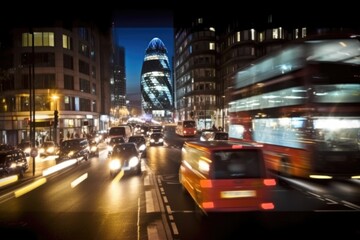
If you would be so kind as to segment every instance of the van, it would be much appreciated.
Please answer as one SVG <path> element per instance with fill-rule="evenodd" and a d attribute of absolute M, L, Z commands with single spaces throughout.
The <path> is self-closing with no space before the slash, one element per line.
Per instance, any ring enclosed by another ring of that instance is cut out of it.
<path fill-rule="evenodd" d="M 275 207 L 270 195 L 276 184 L 275 178 L 270 178 L 264 162 L 262 146 L 255 143 L 248 142 L 232 141 L 186 141 L 182 147 L 181 162 L 179 173 L 179 181 L 184 192 L 190 195 L 195 203 L 196 208 L 196 212 L 203 216 L 205 216 L 212 212 L 233 212 L 273 210 Z"/>
<path fill-rule="evenodd" d="M 114 136 L 119 136 L 123 137 L 126 142 L 127 142 L 130 136 L 132 136 L 132 131 L 130 126 L 126 125 L 122 125 L 120 126 L 115 126 L 110 128 L 108 134 L 108 139 Z"/>

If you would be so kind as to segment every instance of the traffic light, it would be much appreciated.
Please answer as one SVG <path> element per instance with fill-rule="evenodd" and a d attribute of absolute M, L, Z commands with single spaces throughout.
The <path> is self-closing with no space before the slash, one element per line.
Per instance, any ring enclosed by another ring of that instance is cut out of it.
<path fill-rule="evenodd" d="M 55 110 L 54 113 L 54 127 L 56 128 L 58 125 L 58 110 Z"/>

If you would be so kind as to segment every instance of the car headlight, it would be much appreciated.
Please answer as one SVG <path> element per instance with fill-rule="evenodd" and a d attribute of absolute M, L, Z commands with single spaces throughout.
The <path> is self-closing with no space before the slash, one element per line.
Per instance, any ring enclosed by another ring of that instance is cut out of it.
<path fill-rule="evenodd" d="M 75 151 L 71 151 L 66 155 L 69 157 L 71 157 L 75 155 Z"/>
<path fill-rule="evenodd" d="M 164 141 L 162 137 L 161 139 L 160 137 L 159 142 L 163 142 Z"/>
<path fill-rule="evenodd" d="M 108 151 L 112 151 L 113 149 L 113 147 L 111 146 L 107 146 Z"/>
<path fill-rule="evenodd" d="M 50 147 L 45 151 L 49 153 L 54 153 L 55 149 L 54 147 Z"/>
<path fill-rule="evenodd" d="M 17 167 L 16 163 L 11 163 L 10 166 L 10 168 L 15 169 Z"/>
<path fill-rule="evenodd" d="M 96 152 L 97 150 L 97 146 L 92 146 L 91 149 L 92 152 Z"/>
<path fill-rule="evenodd" d="M 139 158 L 137 157 L 131 157 L 129 161 L 129 165 L 130 167 L 134 167 L 138 165 L 139 163 Z"/>
<path fill-rule="evenodd" d="M 141 144 L 143 145 L 140 145 L 139 149 L 140 151 L 144 151 L 146 149 L 146 145 L 145 144 Z"/>
<path fill-rule="evenodd" d="M 112 159 L 109 164 L 110 171 L 111 170 L 119 170 L 121 167 L 121 163 L 119 159 Z"/>

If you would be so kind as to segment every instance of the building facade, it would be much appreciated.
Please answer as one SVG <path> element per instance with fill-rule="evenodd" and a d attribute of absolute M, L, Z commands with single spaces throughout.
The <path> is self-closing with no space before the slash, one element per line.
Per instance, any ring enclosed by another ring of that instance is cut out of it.
<path fill-rule="evenodd" d="M 172 120 L 173 104 L 173 90 L 171 78 L 172 77 L 171 70 L 167 54 L 167 50 L 163 42 L 158 38 L 153 38 L 146 49 L 143 63 L 141 71 L 141 101 L 143 117 L 147 120 L 168 121 Z"/>
<path fill-rule="evenodd" d="M 176 102 L 177 112 L 175 120 L 187 120 L 192 119 L 196 120 L 199 129 L 210 128 L 215 120 L 217 106 L 216 104 L 218 92 L 217 87 L 219 80 L 216 71 L 216 61 L 218 53 L 216 47 L 216 33 L 214 28 L 204 23 L 202 18 L 197 18 L 191 28 L 185 28 L 177 29 L 175 37 L 175 53 L 174 62 L 176 98 Z"/>
<path fill-rule="evenodd" d="M 114 41 L 113 68 L 113 75 L 110 81 L 111 106 L 110 112 L 110 116 L 112 120 L 112 124 L 118 124 L 124 119 L 128 116 L 128 113 L 126 105 L 126 84 L 125 61 L 125 48 L 121 46 L 116 45 L 116 42 L 114 38 L 113 43 Z"/>
<path fill-rule="evenodd" d="M 3 74 L 0 75 L 1 88 L 0 96 L 1 100 L 0 107 L 0 142 L 15 145 L 21 142 L 30 140 L 30 126 L 34 126 L 36 143 L 48 140 L 54 140 L 58 142 L 67 138 L 84 136 L 107 128 L 107 120 L 101 116 L 106 114 L 105 96 L 109 96 L 108 91 L 102 89 L 102 81 L 110 81 L 105 77 L 101 75 L 101 66 L 100 51 L 101 41 L 110 41 L 108 37 L 100 37 L 100 33 L 96 27 L 91 26 L 81 27 L 83 26 L 64 27 L 57 25 L 53 27 L 29 28 L 15 28 L 7 35 L 8 39 L 2 39 L 3 44 L 0 50 L 0 68 Z M 54 127 L 54 116 L 56 110 L 58 114 L 58 124 Z M 31 122 L 31 108 L 34 112 L 35 123 Z M 109 59 L 111 56 L 102 56 Z"/>

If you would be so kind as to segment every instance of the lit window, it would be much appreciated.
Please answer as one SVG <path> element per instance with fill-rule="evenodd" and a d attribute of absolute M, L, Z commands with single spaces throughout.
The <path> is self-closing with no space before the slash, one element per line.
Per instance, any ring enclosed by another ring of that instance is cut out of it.
<path fill-rule="evenodd" d="M 251 34 L 251 40 L 255 40 L 255 30 L 253 29 L 250 30 Z"/>
<path fill-rule="evenodd" d="M 304 38 L 305 38 L 307 34 L 306 28 L 302 28 L 302 35 L 301 33 L 303 39 Z"/>
<path fill-rule="evenodd" d="M 209 45 L 209 49 L 211 50 L 215 50 L 215 43 L 214 42 L 210 42 Z"/>
<path fill-rule="evenodd" d="M 64 34 L 62 36 L 63 44 L 63 48 L 67 49 L 71 49 L 71 46 L 70 37 Z"/>
<path fill-rule="evenodd" d="M 260 42 L 264 41 L 264 34 L 262 31 L 259 35 L 259 40 Z"/>
<path fill-rule="evenodd" d="M 279 37 L 278 29 L 273 29 L 272 32 L 272 38 L 274 39 L 278 39 Z"/>

